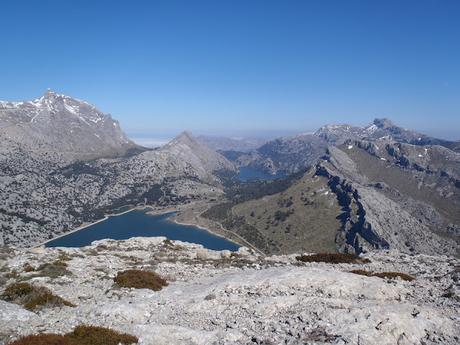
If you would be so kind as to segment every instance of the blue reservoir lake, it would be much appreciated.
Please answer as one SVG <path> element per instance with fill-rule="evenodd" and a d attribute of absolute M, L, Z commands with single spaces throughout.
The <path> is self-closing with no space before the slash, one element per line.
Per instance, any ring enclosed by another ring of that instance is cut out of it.
<path fill-rule="evenodd" d="M 286 177 L 286 176 L 283 172 L 279 172 L 276 174 L 271 174 L 267 172 L 251 167 L 241 167 L 239 171 L 238 178 L 241 182 L 247 182 L 257 180 L 271 180 L 280 179 Z"/>
<path fill-rule="evenodd" d="M 50 241 L 45 244 L 46 247 L 80 247 L 88 245 L 95 240 L 108 239 L 122 240 L 134 237 L 149 237 L 164 236 L 172 240 L 177 240 L 200 244 L 209 249 L 237 251 L 240 246 L 226 239 L 194 226 L 178 224 L 167 219 L 175 214 L 174 212 L 158 215 L 150 215 L 146 213 L 150 210 L 146 209 L 144 210 L 135 210 L 116 216 L 111 216 L 107 219 L 59 238 Z"/>

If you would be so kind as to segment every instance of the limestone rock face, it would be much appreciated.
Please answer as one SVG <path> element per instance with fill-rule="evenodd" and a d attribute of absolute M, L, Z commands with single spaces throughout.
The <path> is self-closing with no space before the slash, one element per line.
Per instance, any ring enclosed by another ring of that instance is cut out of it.
<path fill-rule="evenodd" d="M 134 238 L 124 241 L 105 240 L 96 242 L 91 246 L 78 249 L 67 248 L 24 251 L 2 249 L 1 281 L 3 286 L 20 279 L 49 288 L 54 293 L 72 302 L 77 307 L 46 308 L 37 313 L 29 312 L 17 305 L 0 300 L 0 345 L 22 335 L 44 332 L 66 333 L 81 323 L 108 327 L 136 335 L 142 344 L 357 344 L 364 345 L 385 344 L 458 344 L 460 334 L 458 309 L 460 305 L 459 287 L 460 261 L 443 256 L 408 255 L 393 251 L 370 252 L 364 256 L 372 262 L 363 264 L 298 263 L 293 256 L 259 257 L 244 247 L 234 254 L 207 250 L 198 245 L 171 241 L 160 238 Z M 117 272 L 131 267 L 154 271 L 167 279 L 169 285 L 158 292 L 144 289 L 118 288 L 112 281 Z M 65 257 L 68 273 L 54 278 L 41 275 L 39 271 L 25 272 L 23 268 L 26 263 L 36 268 L 43 263 Z M 363 269 L 374 272 L 395 271 L 409 274 L 417 278 L 412 281 L 362 276 L 349 272 L 354 269 Z M 16 269 L 17 275 L 13 279 L 8 273 Z"/>
<path fill-rule="evenodd" d="M 403 252 L 412 253 L 459 255 L 460 199 L 460 191 L 458 187 L 460 163 L 460 154 L 441 146 L 422 146 L 392 142 L 392 140 L 383 139 L 374 141 L 350 140 L 336 147 L 330 147 L 328 157 L 317 164 L 316 174 L 328 177 L 330 190 L 335 193 L 343 211 L 341 235 L 337 244 L 340 250 L 360 252 L 371 249 L 392 248 Z"/>
<path fill-rule="evenodd" d="M 127 138 L 117 121 L 108 114 L 103 113 L 87 102 L 75 99 L 71 97 L 53 92 L 48 90 L 43 96 L 32 101 L 20 102 L 0 102 L 0 136 L 19 144 L 28 151 L 47 152 L 55 152 L 70 161 L 92 159 L 102 157 L 111 157 L 124 154 L 131 149 L 136 149 L 137 145 Z"/>

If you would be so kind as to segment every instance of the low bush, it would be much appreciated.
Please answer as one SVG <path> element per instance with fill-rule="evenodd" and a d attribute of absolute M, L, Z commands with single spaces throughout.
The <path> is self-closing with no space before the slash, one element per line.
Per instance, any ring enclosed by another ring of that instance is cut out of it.
<path fill-rule="evenodd" d="M 73 304 L 58 296 L 54 295 L 51 291 L 44 287 L 34 286 L 30 284 L 22 282 L 23 283 L 14 283 L 8 286 L 0 297 L 3 300 L 21 305 L 30 310 L 35 310 L 44 307 L 69 306 L 74 306 Z"/>
<path fill-rule="evenodd" d="M 62 335 L 54 334 L 41 334 L 37 335 L 32 335 L 24 337 L 12 342 L 8 343 L 8 345 L 77 345 L 71 340 Z"/>
<path fill-rule="evenodd" d="M 52 334 L 42 334 L 26 336 L 10 343 L 7 345 L 117 345 L 121 344 L 126 345 L 138 343 L 138 338 L 131 335 L 118 332 L 107 328 L 91 326 L 77 326 L 74 331 L 64 335 Z"/>
<path fill-rule="evenodd" d="M 146 271 L 135 269 L 123 271 L 117 273 L 117 275 L 114 279 L 115 283 L 120 287 L 133 288 L 141 289 L 142 288 L 150 289 L 155 291 L 159 291 L 164 287 L 168 285 L 167 281 L 154 272 Z"/>
<path fill-rule="evenodd" d="M 364 270 L 353 270 L 349 272 L 356 274 L 371 277 L 377 277 L 385 279 L 394 279 L 399 278 L 405 281 L 411 281 L 415 280 L 415 277 L 405 273 L 395 272 L 372 272 Z"/>
<path fill-rule="evenodd" d="M 356 254 L 342 253 L 319 253 L 315 254 L 296 256 L 297 261 L 309 263 L 314 262 L 321 262 L 334 264 L 347 263 L 369 263 L 370 261 L 369 259 L 365 259 L 361 258 Z"/>
<path fill-rule="evenodd" d="M 74 331 L 65 335 L 66 338 L 73 340 L 76 344 L 81 345 L 103 345 L 134 344 L 138 342 L 138 338 L 134 336 L 127 334 L 118 332 L 107 328 L 92 326 L 77 326 Z"/>

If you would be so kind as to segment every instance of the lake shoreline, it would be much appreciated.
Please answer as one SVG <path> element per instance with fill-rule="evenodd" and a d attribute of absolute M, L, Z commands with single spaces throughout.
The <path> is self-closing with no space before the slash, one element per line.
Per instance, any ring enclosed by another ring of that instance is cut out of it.
<path fill-rule="evenodd" d="M 183 205 L 186 207 L 168 207 L 160 208 L 148 205 L 139 205 L 118 213 L 111 213 L 107 214 L 102 218 L 93 222 L 88 223 L 84 223 L 77 228 L 48 240 L 40 243 L 31 247 L 31 249 L 35 248 L 46 247 L 47 242 L 48 243 L 77 232 L 102 222 L 107 221 L 111 217 L 115 217 L 123 215 L 133 211 L 141 211 L 147 209 L 146 214 L 152 216 L 159 216 L 164 215 L 170 213 L 176 213 L 166 218 L 167 222 L 168 221 L 179 225 L 197 227 L 196 228 L 207 232 L 213 235 L 226 240 L 238 246 L 245 246 L 244 244 L 240 243 L 234 239 L 228 238 L 222 234 L 214 231 L 195 222 L 183 222 L 173 219 L 182 209 L 187 208 L 188 205 Z"/>
<path fill-rule="evenodd" d="M 135 210 L 138 210 L 151 207 L 152 206 L 137 206 L 128 210 L 120 212 L 121 213 L 112 213 L 104 215 L 104 217 L 100 219 L 93 222 L 88 222 L 84 223 L 75 229 L 72 230 L 48 240 L 40 243 L 31 247 L 32 248 L 38 248 L 44 246 L 48 243 L 71 234 L 77 232 L 86 228 L 107 220 L 109 219 L 109 217 L 119 216 Z"/>

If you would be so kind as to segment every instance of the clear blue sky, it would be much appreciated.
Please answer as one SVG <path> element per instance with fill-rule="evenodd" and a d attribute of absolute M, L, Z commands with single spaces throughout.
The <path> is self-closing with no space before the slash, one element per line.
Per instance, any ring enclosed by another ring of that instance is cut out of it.
<path fill-rule="evenodd" d="M 301 1 L 236 0 L 222 1 L 96 1 L 2 0 L 0 26 L 0 99 L 9 100 L 35 99 L 48 88 L 88 101 L 120 120 L 127 132 L 145 135 L 176 132 L 186 128 L 195 132 L 236 133 L 309 131 L 327 123 L 365 124 L 377 116 L 386 116 L 401 125 L 441 136 L 460 139 L 460 1 L 425 0 Z"/>

